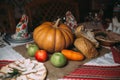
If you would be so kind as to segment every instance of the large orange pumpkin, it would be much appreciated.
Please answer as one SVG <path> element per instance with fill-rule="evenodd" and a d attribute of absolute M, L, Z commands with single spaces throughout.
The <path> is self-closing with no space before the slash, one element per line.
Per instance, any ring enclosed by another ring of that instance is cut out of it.
<path fill-rule="evenodd" d="M 39 48 L 42 49 L 46 50 L 51 53 L 58 51 L 60 51 L 65 48 L 68 48 L 73 42 L 73 35 L 71 29 L 66 25 L 62 23 L 59 23 L 60 19 L 59 19 L 55 22 L 57 23 L 51 22 L 45 22 L 39 26 L 34 29 L 33 33 L 33 37 L 34 41 L 38 44 Z"/>

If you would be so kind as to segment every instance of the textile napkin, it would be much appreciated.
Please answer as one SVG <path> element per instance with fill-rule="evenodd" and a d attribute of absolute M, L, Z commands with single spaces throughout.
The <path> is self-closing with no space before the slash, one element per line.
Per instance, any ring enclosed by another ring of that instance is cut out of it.
<path fill-rule="evenodd" d="M 7 45 L 5 47 L 1 48 L 0 49 L 0 60 L 6 60 L 10 61 L 8 60 L 13 61 L 19 59 L 24 59 L 24 57 L 14 50 L 13 50 L 11 46 Z"/>
<path fill-rule="evenodd" d="M 113 54 L 114 53 L 110 52 L 108 53 L 107 53 L 104 55 L 97 58 L 93 59 L 89 61 L 83 65 L 81 65 L 76 69 L 63 77 L 64 78 L 60 80 L 112 80 L 110 79 L 114 80 L 112 79 L 116 80 L 120 80 L 120 64 L 114 62 Z"/>
<path fill-rule="evenodd" d="M 116 49 L 118 48 L 112 47 L 111 48 L 111 49 L 114 61 L 116 62 L 114 63 L 119 63 L 120 65 L 120 50 Z"/>
<path fill-rule="evenodd" d="M 0 68 L 4 66 L 9 64 L 10 63 L 14 62 L 15 61 L 7 60 L 0 60 Z"/>
<path fill-rule="evenodd" d="M 14 60 L 24 59 L 24 57 L 14 50 L 13 51 L 12 47 L 6 44 L 6 46 L 1 48 L 0 49 L 0 68 L 4 66 L 9 64 L 10 63 L 16 61 Z"/>
<path fill-rule="evenodd" d="M 66 15 L 66 20 L 65 24 L 69 26 L 72 31 L 74 32 L 75 28 L 78 26 L 77 21 L 72 13 L 73 12 L 67 11 L 65 15 Z"/>
<path fill-rule="evenodd" d="M 120 66 L 113 66 L 115 67 L 111 66 L 110 67 L 108 66 L 88 66 L 84 65 L 82 66 L 79 68 L 78 68 L 69 74 L 70 75 L 64 76 L 64 79 L 69 80 L 120 80 Z"/>
<path fill-rule="evenodd" d="M 120 66 L 120 64 L 116 63 L 115 62 L 113 57 L 113 53 L 112 52 L 108 52 L 110 53 L 107 53 L 104 55 L 97 58 L 93 59 L 88 62 L 83 65 L 85 65 L 98 66 Z"/>
<path fill-rule="evenodd" d="M 19 40 L 28 38 L 28 25 L 27 27 L 28 23 L 28 16 L 25 14 L 23 14 L 19 22 L 16 26 L 16 31 L 14 35 L 11 37 L 14 39 L 18 39 Z"/>

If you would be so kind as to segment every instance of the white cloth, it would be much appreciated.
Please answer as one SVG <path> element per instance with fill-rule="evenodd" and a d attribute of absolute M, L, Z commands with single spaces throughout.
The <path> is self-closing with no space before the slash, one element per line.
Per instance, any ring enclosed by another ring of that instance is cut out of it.
<path fill-rule="evenodd" d="M 11 45 L 11 47 L 15 47 L 18 46 L 23 45 L 34 42 L 33 40 L 28 42 L 22 43 L 10 43 Z"/>
<path fill-rule="evenodd" d="M 120 22 L 119 22 L 117 17 L 114 17 L 113 20 L 112 18 L 113 26 L 118 27 L 120 27 Z"/>
<path fill-rule="evenodd" d="M 93 59 L 90 61 L 84 64 L 85 65 L 89 65 L 102 66 L 118 66 L 119 65 L 120 67 L 120 64 L 114 62 L 112 54 L 112 52 L 108 52 L 110 53 L 107 53 L 103 56 L 101 56 L 97 58 Z"/>
<path fill-rule="evenodd" d="M 110 30 L 116 33 L 120 34 L 120 23 L 117 18 L 118 17 L 114 17 L 112 20 L 112 23 L 110 23 L 108 28 L 106 29 L 109 30 Z"/>
<path fill-rule="evenodd" d="M 0 60 L 13 60 L 24 59 L 24 57 L 14 50 L 13 50 L 11 46 L 8 45 L 4 46 L 6 47 L 0 48 Z"/>

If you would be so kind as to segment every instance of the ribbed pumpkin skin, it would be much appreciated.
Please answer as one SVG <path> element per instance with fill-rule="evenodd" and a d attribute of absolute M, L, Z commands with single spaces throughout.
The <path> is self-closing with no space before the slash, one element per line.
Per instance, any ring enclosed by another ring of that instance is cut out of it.
<path fill-rule="evenodd" d="M 65 48 L 69 47 L 73 42 L 73 36 L 72 32 L 70 28 L 68 28 L 68 26 L 64 24 L 60 24 L 59 26 L 54 26 L 54 23 L 50 22 L 45 22 L 36 28 L 35 29 L 33 32 L 33 38 L 36 43 L 37 43 L 40 49 L 43 49 L 51 53 L 58 51 L 60 51 Z"/>

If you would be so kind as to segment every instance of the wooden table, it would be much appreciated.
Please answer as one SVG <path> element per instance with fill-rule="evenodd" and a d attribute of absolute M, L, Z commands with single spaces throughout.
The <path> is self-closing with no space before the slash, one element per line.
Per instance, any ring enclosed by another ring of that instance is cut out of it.
<path fill-rule="evenodd" d="M 79 67 L 81 65 L 90 60 L 88 59 L 86 59 L 82 61 L 68 61 L 68 63 L 65 67 L 59 68 L 54 67 L 50 62 L 49 59 L 45 62 L 44 63 L 47 70 L 47 74 L 46 79 L 52 80 L 56 80 L 62 78 L 66 75 L 70 73 L 72 71 Z M 28 56 L 27 52 L 27 48 L 26 50 L 25 45 L 20 45 L 22 46 L 13 47 L 14 51 L 15 50 L 19 53 L 26 58 L 34 59 L 36 58 Z M 110 52 L 109 49 L 106 48 L 102 48 L 99 50 L 100 54 L 98 57 L 103 55 L 108 52 Z M 49 55 L 51 55 L 50 53 Z"/>

